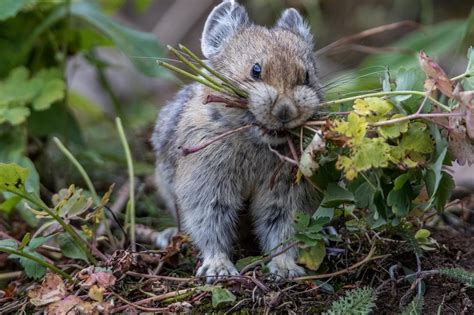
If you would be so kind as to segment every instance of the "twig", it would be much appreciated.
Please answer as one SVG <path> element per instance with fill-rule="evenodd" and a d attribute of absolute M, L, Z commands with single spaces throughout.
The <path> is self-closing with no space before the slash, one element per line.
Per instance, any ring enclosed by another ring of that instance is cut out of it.
<path fill-rule="evenodd" d="M 134 306 L 136 307 L 140 305 L 145 304 L 152 302 L 156 302 L 165 300 L 167 299 L 176 297 L 196 290 L 196 288 L 189 288 L 191 289 L 186 289 L 170 292 L 152 297 L 135 302 L 134 301 Z M 127 308 L 127 306 L 116 307 L 112 312 L 113 313 L 120 312 Z"/>
<path fill-rule="evenodd" d="M 369 123 L 370 126 L 374 126 L 375 127 L 392 124 L 403 122 L 416 119 L 434 118 L 447 117 L 462 117 L 466 115 L 465 113 L 454 112 L 452 113 L 431 113 L 421 114 L 417 113 L 410 115 L 406 116 L 378 122 L 373 123 Z M 435 120 L 434 123 L 436 123 Z"/>
<path fill-rule="evenodd" d="M 14 279 L 15 279 L 21 276 L 23 272 L 21 271 L 18 271 L 14 272 L 9 272 L 0 274 L 0 281 L 8 281 Z"/>
<path fill-rule="evenodd" d="M 294 144 L 290 136 L 287 136 L 287 140 L 292 156 L 295 161 L 299 161 L 299 158 Z"/>
<path fill-rule="evenodd" d="M 121 120 L 118 116 L 116 119 L 116 123 L 119 134 L 125 154 L 127 162 L 129 177 L 130 190 L 129 191 L 129 199 L 127 207 L 130 223 L 130 236 L 131 249 L 134 253 L 136 250 L 136 246 L 135 223 L 135 183 L 133 163 L 131 154 L 130 150 L 123 127 Z"/>
<path fill-rule="evenodd" d="M 118 294 L 114 292 L 112 292 L 113 295 L 123 302 L 130 306 L 132 306 L 140 310 L 147 312 L 158 312 L 162 313 L 167 311 L 169 309 L 167 308 L 154 308 L 144 307 L 137 304 L 129 301 L 122 297 Z M 112 310 L 112 313 L 115 313 L 123 310 L 123 306 L 121 307 L 119 307 Z"/>
<path fill-rule="evenodd" d="M 381 33 L 399 28 L 405 26 L 413 26 L 415 27 L 420 25 L 416 22 L 410 21 L 401 21 L 399 22 L 393 23 L 372 28 L 340 39 L 316 51 L 316 54 L 321 55 L 319 54 L 324 54 L 333 49 L 342 45 L 371 36 Z"/>
<path fill-rule="evenodd" d="M 276 150 L 272 148 L 270 144 L 268 144 L 268 147 L 270 151 L 278 156 L 282 161 L 287 162 L 293 165 L 299 166 L 299 163 L 295 160 L 292 159 L 288 157 L 283 155 Z"/>
<path fill-rule="evenodd" d="M 221 103 L 225 104 L 226 107 L 237 108 L 243 109 L 247 109 L 247 102 L 246 100 L 241 98 L 239 99 L 232 100 L 221 96 L 210 94 L 209 94 L 204 102 L 205 105 L 211 103 Z"/>
<path fill-rule="evenodd" d="M 73 281 L 73 278 L 71 276 L 55 266 L 55 265 L 49 263 L 38 257 L 32 255 L 23 251 L 16 250 L 12 248 L 0 247 L 0 252 L 5 252 L 9 254 L 20 256 L 35 262 L 36 263 L 56 273 L 62 277 L 70 281 Z"/>
<path fill-rule="evenodd" d="M 182 148 L 181 150 L 183 155 L 186 156 L 197 152 L 220 140 L 226 137 L 234 134 L 248 129 L 252 127 L 256 127 L 253 125 L 246 125 L 233 130 L 232 130 L 225 132 L 213 138 L 212 138 L 207 142 L 192 147 L 186 148 Z"/>
<path fill-rule="evenodd" d="M 183 278 L 166 276 L 145 274 L 129 271 L 126 274 L 133 277 L 138 277 L 151 279 L 162 280 L 178 282 L 193 282 L 199 280 L 196 278 Z"/>
<path fill-rule="evenodd" d="M 101 201 L 100 200 L 92 182 L 90 178 L 87 173 L 83 167 L 74 156 L 64 145 L 57 137 L 53 137 L 53 140 L 58 148 L 71 162 L 74 165 L 81 175 L 87 186 L 89 191 L 91 192 L 93 199 L 95 203 L 99 203 Z"/>
<path fill-rule="evenodd" d="M 260 264 L 265 263 L 282 254 L 286 252 L 298 244 L 298 242 L 294 242 L 289 244 L 285 247 L 278 251 L 273 254 L 267 256 L 263 258 L 253 262 L 244 267 L 241 271 L 240 274 L 244 274 L 256 266 Z"/>
<path fill-rule="evenodd" d="M 373 255 L 375 252 L 376 247 L 372 246 L 371 250 L 370 250 L 368 255 L 362 260 L 351 266 L 342 270 L 336 272 L 325 274 L 308 276 L 298 277 L 291 280 L 296 281 L 298 282 L 301 281 L 313 280 L 327 278 L 341 275 L 349 272 L 373 260 L 382 259 L 392 255 L 390 254 L 377 256 L 373 257 Z"/>
<path fill-rule="evenodd" d="M 414 95 L 425 96 L 425 93 L 420 91 L 413 91 L 410 90 L 406 91 L 394 91 L 378 92 L 365 94 L 336 100 L 324 102 L 319 104 L 319 106 L 329 106 L 344 103 L 349 101 L 353 101 L 361 98 L 376 97 L 394 95 Z M 429 95 L 429 100 L 443 109 L 449 112 L 451 111 L 451 108 L 443 104 L 430 96 Z"/>

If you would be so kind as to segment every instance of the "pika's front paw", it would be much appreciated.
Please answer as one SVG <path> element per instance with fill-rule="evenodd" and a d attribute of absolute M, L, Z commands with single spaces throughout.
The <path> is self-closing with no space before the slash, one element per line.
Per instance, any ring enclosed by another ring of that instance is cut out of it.
<path fill-rule="evenodd" d="M 226 255 L 222 255 L 206 258 L 205 258 L 202 265 L 197 272 L 197 276 L 206 277 L 206 282 L 211 283 L 219 279 L 226 278 L 226 277 L 239 274 L 237 270 L 233 264 Z"/>
<path fill-rule="evenodd" d="M 292 256 L 288 255 L 281 255 L 274 258 L 270 261 L 267 266 L 272 274 L 277 275 L 280 279 L 283 278 L 285 279 L 290 278 L 294 278 L 305 274 L 305 270 L 301 267 L 296 264 L 295 260 Z"/>

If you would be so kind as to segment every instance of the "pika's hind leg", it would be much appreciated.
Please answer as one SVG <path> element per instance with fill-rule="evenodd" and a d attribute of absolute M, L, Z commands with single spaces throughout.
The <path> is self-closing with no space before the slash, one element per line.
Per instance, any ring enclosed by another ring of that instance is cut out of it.
<path fill-rule="evenodd" d="M 236 225 L 238 217 L 238 212 L 242 206 L 240 191 L 237 178 L 228 174 L 224 168 L 219 171 L 214 170 L 210 165 L 194 165 L 192 171 L 184 170 L 178 174 L 180 178 L 176 186 L 176 191 L 184 230 L 189 233 L 194 244 L 200 249 L 203 260 L 202 265 L 197 272 L 197 276 L 206 277 L 207 282 L 212 282 L 219 278 L 239 274 L 229 257 L 233 247 L 233 243 L 236 238 Z M 211 161 L 209 158 L 202 161 Z"/>
<path fill-rule="evenodd" d="M 294 197 L 291 192 L 292 188 L 282 189 L 276 186 L 273 190 L 260 192 L 257 199 L 252 204 L 251 209 L 255 222 L 256 233 L 264 252 L 273 254 L 283 248 L 282 244 L 294 235 L 293 222 L 296 205 L 294 202 Z M 305 274 L 304 268 L 297 265 L 295 260 L 297 252 L 295 248 L 291 248 L 285 252 L 273 258 L 268 265 L 270 272 L 282 278 L 292 278 Z"/>

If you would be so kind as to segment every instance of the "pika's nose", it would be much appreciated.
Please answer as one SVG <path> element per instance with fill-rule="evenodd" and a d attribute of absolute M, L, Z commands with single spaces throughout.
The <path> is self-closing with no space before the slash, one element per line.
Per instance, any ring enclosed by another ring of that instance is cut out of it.
<path fill-rule="evenodd" d="M 272 111 L 273 116 L 278 119 L 281 123 L 287 123 L 291 121 L 296 118 L 297 114 L 297 112 L 296 108 L 289 103 L 281 103 L 283 104 L 278 104 Z"/>

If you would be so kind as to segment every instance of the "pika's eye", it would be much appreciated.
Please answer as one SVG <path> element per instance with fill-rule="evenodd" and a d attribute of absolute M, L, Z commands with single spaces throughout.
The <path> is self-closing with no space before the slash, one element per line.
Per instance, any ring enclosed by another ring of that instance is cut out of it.
<path fill-rule="evenodd" d="M 257 64 L 254 64 L 251 71 L 251 75 L 253 79 L 257 80 L 261 79 L 262 68 L 260 64 L 256 63 Z"/>
<path fill-rule="evenodd" d="M 304 83 L 304 85 L 308 85 L 310 84 L 310 80 L 309 73 L 310 72 L 306 71 Z"/>

